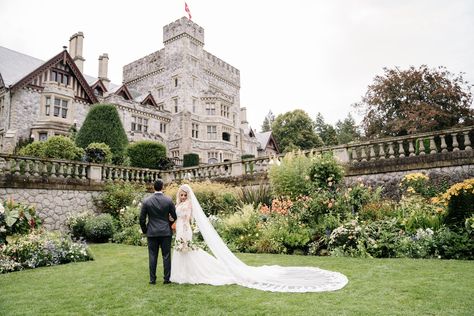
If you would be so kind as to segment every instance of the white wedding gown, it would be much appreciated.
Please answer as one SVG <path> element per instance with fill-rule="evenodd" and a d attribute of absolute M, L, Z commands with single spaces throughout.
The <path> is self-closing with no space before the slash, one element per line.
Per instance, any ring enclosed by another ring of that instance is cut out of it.
<path fill-rule="evenodd" d="M 231 252 L 210 223 L 191 189 L 188 185 L 183 185 L 188 195 L 188 200 L 178 205 L 176 211 L 177 215 L 176 226 L 176 239 L 182 239 L 186 241 L 192 240 L 191 218 L 194 219 L 207 245 L 212 252 L 214 256 L 201 249 L 184 251 L 173 250 L 171 273 L 170 281 L 178 283 L 221 285 L 230 284 L 236 284 L 247 287 L 261 290 L 277 292 L 312 292 L 333 291 L 343 288 L 349 280 L 343 274 L 313 267 L 283 267 L 275 265 L 255 267 L 246 265 Z"/>

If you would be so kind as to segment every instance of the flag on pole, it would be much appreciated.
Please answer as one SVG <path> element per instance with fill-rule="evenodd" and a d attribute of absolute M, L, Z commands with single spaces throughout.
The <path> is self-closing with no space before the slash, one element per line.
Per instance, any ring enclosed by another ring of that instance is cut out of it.
<path fill-rule="evenodd" d="M 188 14 L 190 21 L 192 18 L 191 13 L 189 8 L 186 2 L 185 3 L 185 10 Z"/>

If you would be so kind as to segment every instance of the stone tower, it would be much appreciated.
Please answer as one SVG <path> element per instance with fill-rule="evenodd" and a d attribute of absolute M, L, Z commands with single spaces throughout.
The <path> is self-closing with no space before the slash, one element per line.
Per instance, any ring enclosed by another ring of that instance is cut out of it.
<path fill-rule="evenodd" d="M 243 154 L 256 154 L 257 141 L 249 136 L 246 127 L 241 125 L 240 92 L 240 75 L 239 70 L 204 50 L 204 29 L 187 18 L 184 17 L 163 27 L 163 38 L 164 48 L 125 66 L 123 72 L 124 83 L 131 88 L 143 92 L 150 91 L 157 102 L 172 114 L 172 118 L 167 130 L 167 145 L 171 157 L 182 158 L 185 153 L 197 153 L 202 163 L 211 163 L 237 159 Z"/>

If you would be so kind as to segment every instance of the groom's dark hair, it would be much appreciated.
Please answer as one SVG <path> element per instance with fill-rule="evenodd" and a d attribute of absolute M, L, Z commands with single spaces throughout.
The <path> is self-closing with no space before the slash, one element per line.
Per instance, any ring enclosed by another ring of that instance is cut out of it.
<path fill-rule="evenodd" d="M 154 187 L 155 191 L 161 191 L 163 188 L 163 181 L 161 179 L 157 179 L 154 183 Z"/>

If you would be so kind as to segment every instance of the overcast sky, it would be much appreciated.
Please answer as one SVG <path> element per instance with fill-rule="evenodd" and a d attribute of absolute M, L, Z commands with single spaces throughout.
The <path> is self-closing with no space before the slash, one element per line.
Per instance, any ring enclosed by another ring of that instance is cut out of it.
<path fill-rule="evenodd" d="M 453 73 L 465 72 L 464 78 L 474 84 L 474 0 L 252 0 L 187 0 L 194 21 L 205 29 L 205 49 L 241 71 L 241 106 L 247 107 L 248 119 L 252 127 L 259 130 L 266 114 L 271 110 L 276 115 L 299 108 L 304 110 L 314 119 L 319 111 L 330 124 L 345 118 L 350 111 L 359 119 L 351 105 L 360 100 L 375 76 L 383 73 L 383 68 L 418 66 L 425 64 L 431 67 L 445 66 Z M 84 32 L 85 73 L 97 77 L 98 56 L 103 53 L 109 53 L 109 78 L 115 83 L 122 83 L 122 66 L 162 48 L 162 27 L 186 15 L 184 1 L 174 0 L 84 0 L 78 1 L 56 0 L 0 0 L 0 45 L 46 61 L 68 44 L 70 36 L 79 31 Z"/>

